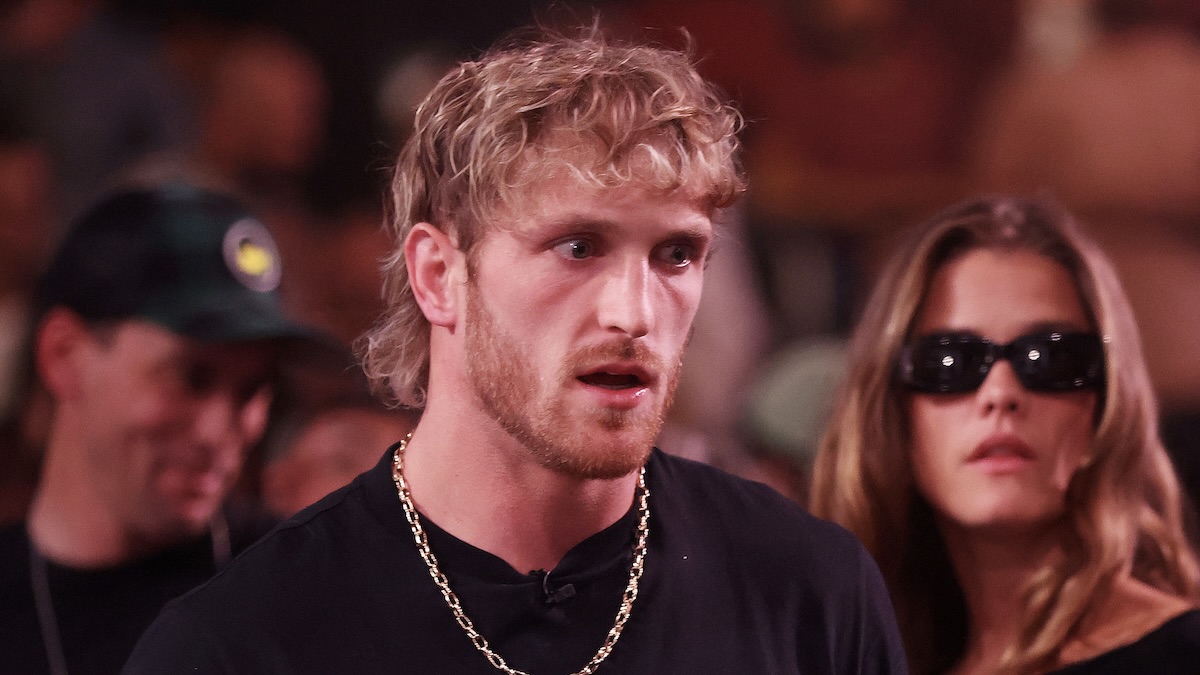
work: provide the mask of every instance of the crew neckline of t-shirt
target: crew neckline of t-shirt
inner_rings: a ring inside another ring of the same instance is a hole
[[[125,576],[141,578],[157,570],[199,557],[212,560],[212,539],[208,531],[193,537],[184,539],[157,550],[121,562],[92,566],[76,566],[62,563],[38,553],[48,572],[55,577],[57,583],[75,583],[92,584],[97,580]],[[23,526],[18,533],[23,554],[28,560],[34,545],[28,533]]]
[[[444,573],[470,576],[490,583],[519,584],[541,579],[547,572],[563,583],[576,583],[600,576],[618,565],[627,565],[632,556],[639,517],[636,500],[622,517],[608,527],[585,539],[570,550],[553,570],[518,571],[502,559],[455,537],[421,513],[421,523],[426,532],[432,550]],[[393,444],[366,478],[367,494],[377,513],[381,514],[387,530],[402,538],[405,546],[415,546],[391,473],[392,458],[397,444]],[[650,485],[658,450],[653,448],[647,467],[647,484]],[[651,496],[651,511],[655,501]]]

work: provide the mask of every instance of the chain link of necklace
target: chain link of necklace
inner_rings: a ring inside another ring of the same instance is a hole
[[[394,454],[392,475],[415,542],[432,578],[440,590],[457,623],[466,633],[477,650],[481,652],[495,668],[510,675],[530,675],[508,665],[504,659],[491,648],[487,640],[478,632],[470,618],[466,615],[457,596],[450,587],[448,579],[439,567],[437,559],[429,545],[428,538],[421,524],[403,473],[403,454],[411,437],[411,433],[400,442]],[[616,618],[601,647],[588,663],[573,675],[592,675],[614,648],[631,613],[633,603],[638,594],[639,583],[643,572],[649,526],[648,490],[645,481],[645,470],[643,466],[638,475],[639,515],[638,536],[628,580]]]

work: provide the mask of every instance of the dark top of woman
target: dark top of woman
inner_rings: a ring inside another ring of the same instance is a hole
[[[1137,673],[1141,675],[1170,675],[1200,671],[1200,609],[1193,609],[1171,619],[1133,643],[1121,646],[1087,660],[1071,664],[1059,670],[1053,671],[1053,675],[1093,675]]]

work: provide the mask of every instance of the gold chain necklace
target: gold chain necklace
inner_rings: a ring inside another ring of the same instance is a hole
[[[476,629],[472,621],[465,613],[458,598],[449,585],[448,578],[440,569],[436,558],[429,545],[428,538],[421,524],[403,473],[403,454],[411,437],[411,432],[400,442],[394,454],[392,473],[404,511],[419,552],[457,623],[466,633],[474,645],[496,669],[512,675],[528,675],[528,673],[510,667],[504,659],[492,649],[487,641]],[[645,470],[643,466],[638,476],[639,514],[638,537],[628,580],[614,624],[608,633],[602,646],[587,664],[573,675],[592,675],[614,648],[631,613],[633,603],[637,596],[640,579],[643,572],[649,526],[648,490],[645,483]]]

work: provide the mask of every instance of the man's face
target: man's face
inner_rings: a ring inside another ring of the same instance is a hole
[[[599,190],[564,177],[539,184],[543,191],[526,199],[518,210],[492,225],[472,253],[472,273],[467,285],[466,343],[468,375],[484,411],[531,452],[537,463],[567,475],[583,478],[612,478],[628,474],[644,463],[674,392],[682,356],[701,293],[704,262],[714,233],[710,218],[697,202],[684,198],[630,187]]]
[[[217,510],[238,476],[247,448],[264,433],[271,393],[268,382],[273,357],[267,344],[210,345],[191,341],[150,323],[126,320],[111,330],[94,331],[80,353],[79,397],[71,404],[77,407],[89,476],[119,522],[133,535],[158,540],[201,533]]]

